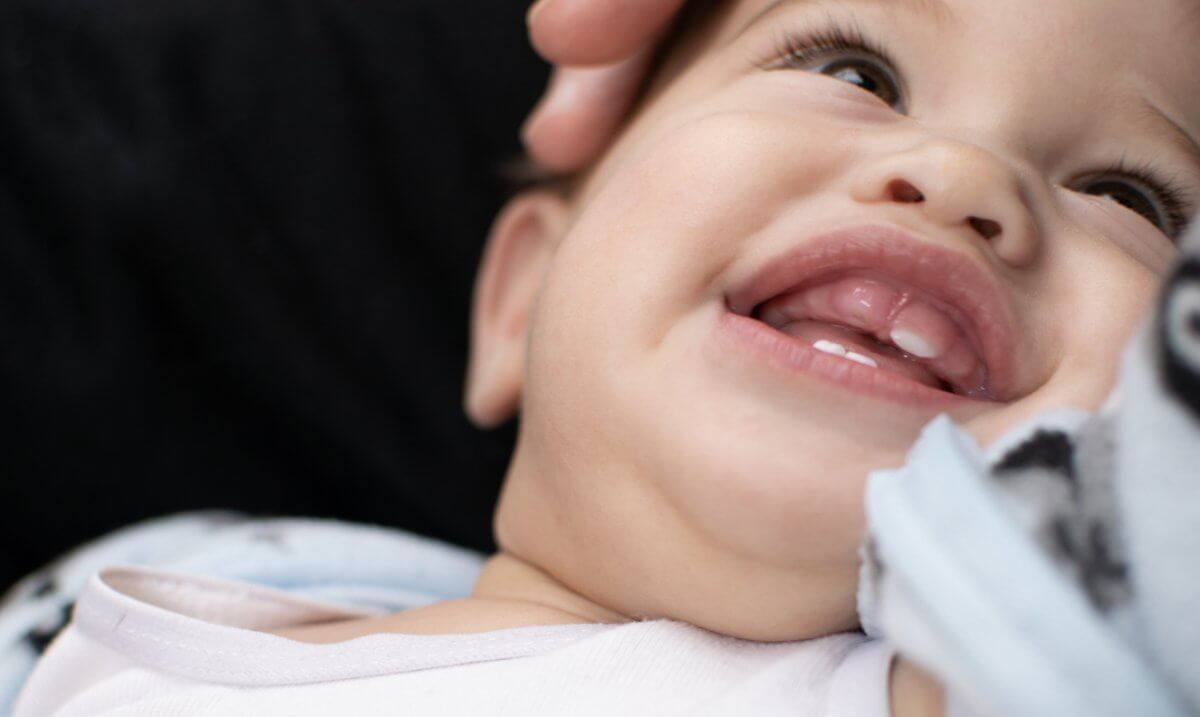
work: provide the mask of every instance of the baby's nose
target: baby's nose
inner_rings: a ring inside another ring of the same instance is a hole
[[[977,146],[949,140],[934,140],[894,153],[884,154],[868,162],[853,178],[852,198],[864,203],[895,203],[912,205],[935,223],[961,231],[986,243],[1001,260],[1013,267],[1025,266],[1032,262],[1037,252],[1037,231],[1023,196],[1020,179],[999,157]]]

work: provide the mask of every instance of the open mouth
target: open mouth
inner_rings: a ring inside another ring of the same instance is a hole
[[[818,351],[905,377],[928,387],[978,399],[992,399],[986,363],[956,312],[918,290],[889,279],[856,273],[832,278],[824,278],[772,298],[756,307],[751,316],[794,339],[803,342]]]
[[[726,299],[729,311],[778,338],[766,339],[797,364],[826,374],[866,377],[870,382],[912,386],[917,390],[986,401],[1009,401],[1015,396],[1012,377],[1015,361],[1011,313],[995,280],[964,254],[915,237],[892,226],[874,225],[841,230],[813,239],[769,263]]]

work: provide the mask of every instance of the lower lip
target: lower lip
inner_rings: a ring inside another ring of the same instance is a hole
[[[726,308],[721,311],[715,327],[718,343],[722,348],[750,356],[755,362],[785,373],[811,376],[854,393],[912,407],[948,411],[986,407],[991,403],[935,389],[905,376],[865,365],[819,351],[811,346],[790,337],[760,321],[734,313]]]

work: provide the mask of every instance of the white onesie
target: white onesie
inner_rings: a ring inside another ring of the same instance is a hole
[[[334,644],[302,643],[260,631],[373,614],[246,583],[183,575],[145,568],[117,567],[94,575],[77,603],[72,622],[45,654],[19,697],[14,717],[241,715],[587,715],[796,715],[834,717],[887,717],[891,649],[858,633],[790,643],[756,643],[720,636],[683,623],[661,620],[618,625],[575,625],[519,628],[467,635],[378,634]]]

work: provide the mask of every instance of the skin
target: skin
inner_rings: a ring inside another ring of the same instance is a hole
[[[556,67],[545,96],[526,121],[521,133],[528,152],[541,166],[554,172],[571,173],[587,167],[606,149],[622,123],[644,77],[653,45],[685,0],[640,0],[621,2],[606,0],[541,0],[532,5],[526,19],[533,48]]]
[[[933,410],[850,392],[815,376],[781,370],[714,347],[713,330],[726,296],[766,261],[824,231],[871,221],[892,224],[966,257],[994,277],[1017,319],[1019,399],[959,409],[953,416],[984,444],[1035,413],[1058,407],[1098,408],[1112,385],[1123,343],[1150,302],[1173,251],[1170,240],[1151,223],[1108,198],[1084,194],[1079,180],[1121,158],[1158,167],[1192,192],[1200,188],[1200,169],[1163,130],[1129,109],[1146,96],[1194,135],[1200,130],[1200,85],[1189,70],[1200,63],[1199,25],[1185,0],[1133,4],[1115,0],[1010,0],[1005,3],[952,0],[935,16],[895,2],[792,3],[743,28],[769,5],[767,0],[730,2],[674,52],[620,138],[570,196],[539,190],[514,199],[494,224],[476,287],[466,411],[479,426],[495,425],[520,409],[521,431],[495,518],[499,552],[468,599],[380,619],[284,632],[298,639],[334,641],[372,632],[470,632],[514,626],[667,617],[753,641],[799,640],[852,629],[864,482],[871,469],[897,466]],[[783,31],[820,25],[831,15],[858,27],[892,53],[908,94],[903,115],[860,88],[812,69],[763,70],[747,59],[770,61]],[[904,664],[892,674],[895,714],[938,714],[938,693],[918,671]],[[969,225],[969,217],[989,218],[1002,231],[987,239]],[[892,189],[898,181],[920,190],[923,202],[904,201]]]

